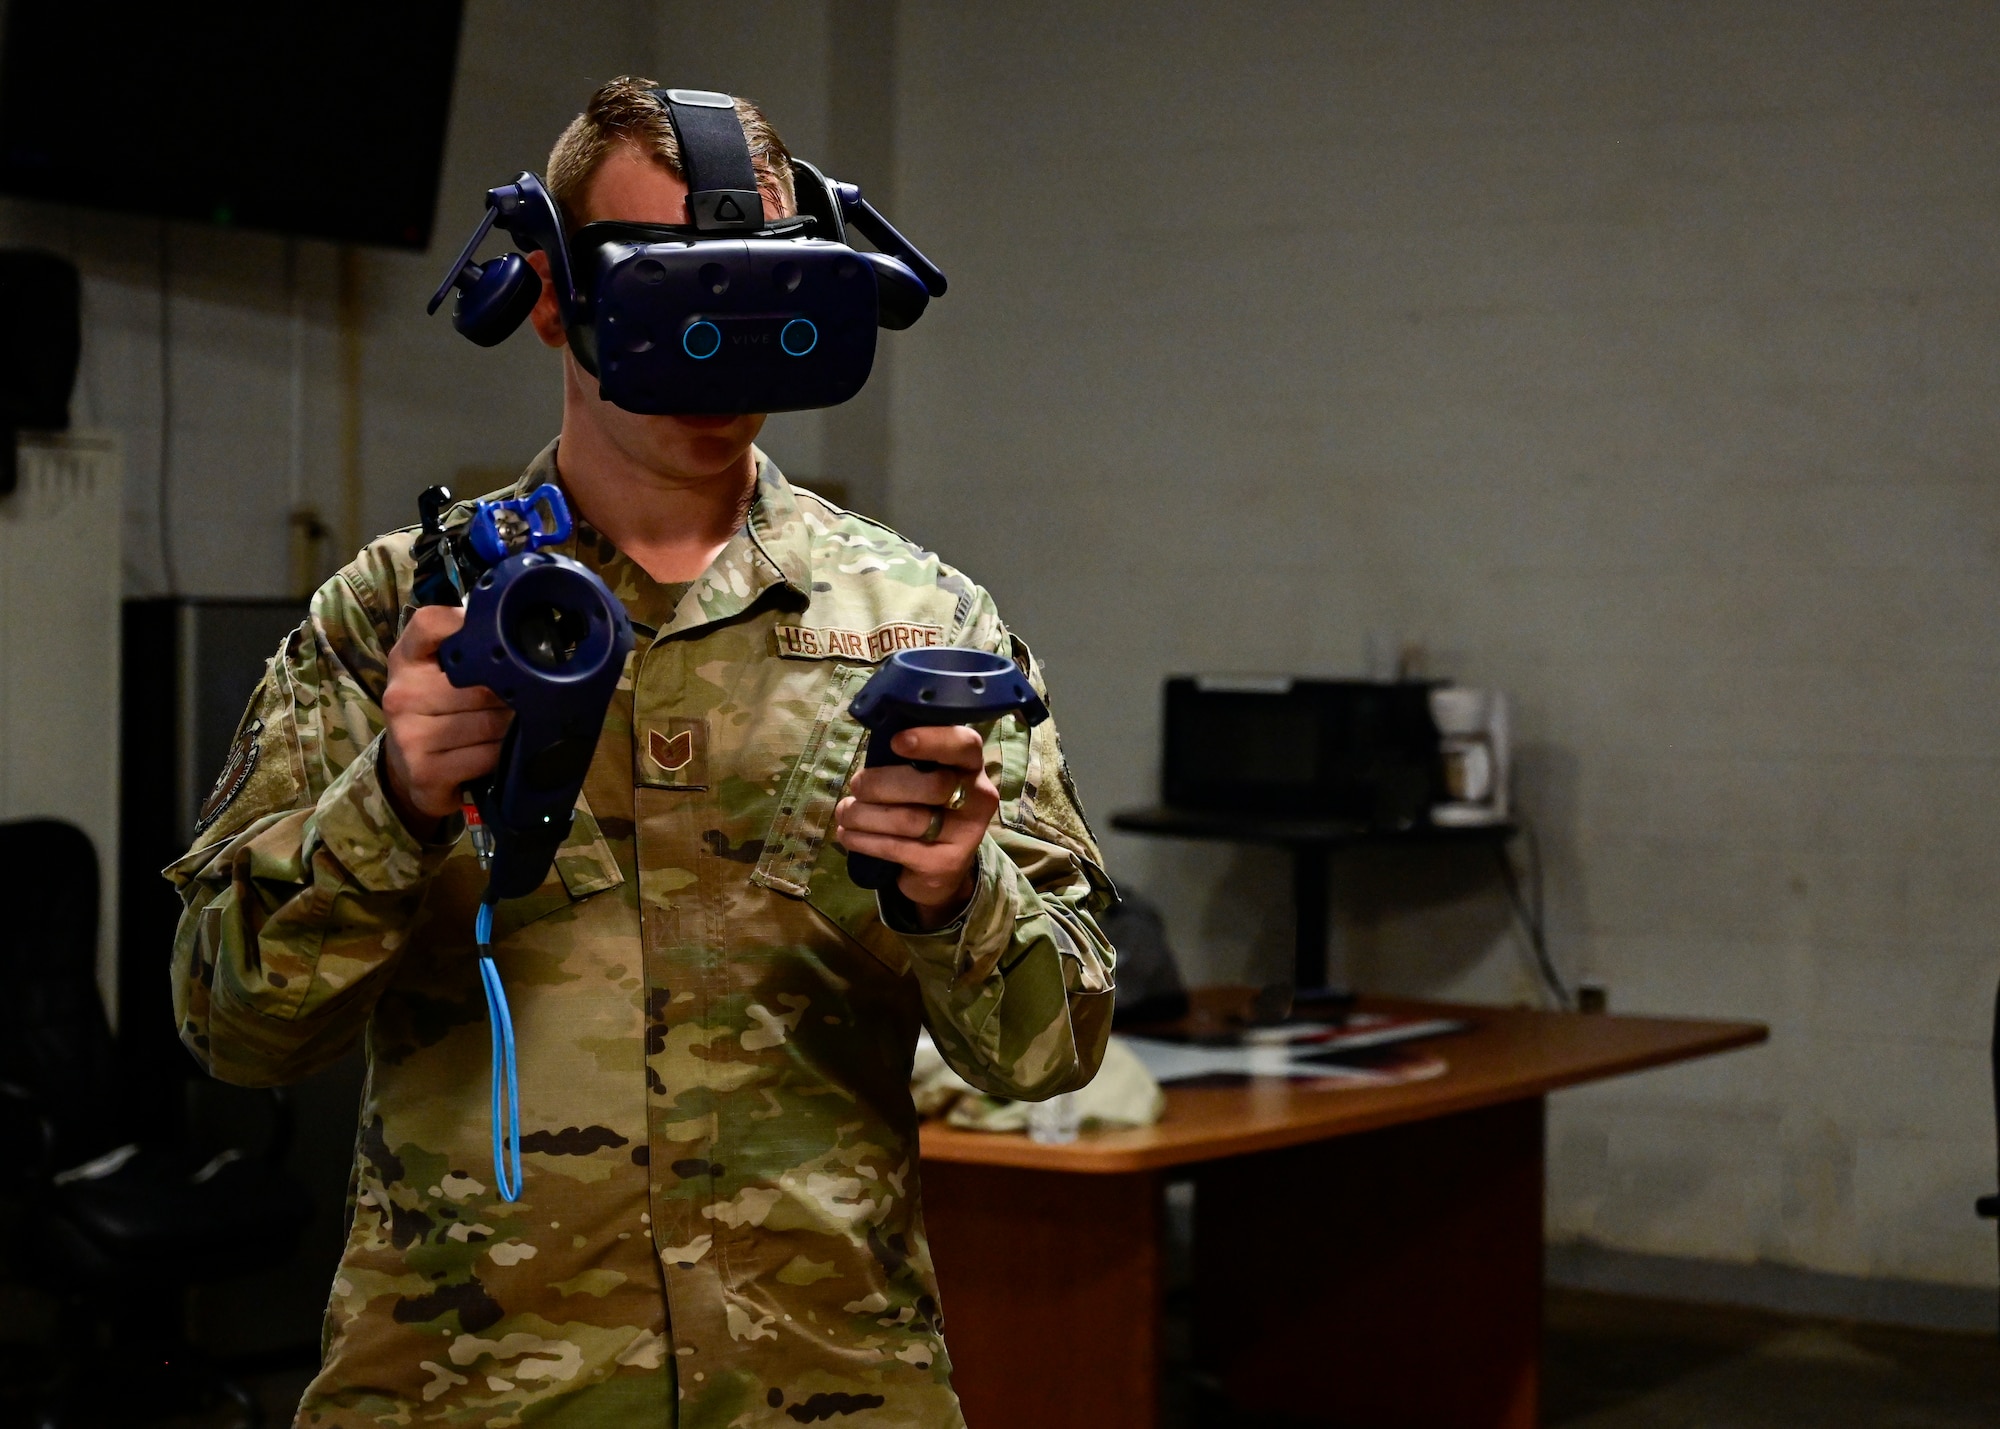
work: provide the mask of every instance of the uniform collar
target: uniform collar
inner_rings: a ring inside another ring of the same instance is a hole
[[[701,575],[689,585],[676,603],[669,603],[674,592],[654,579],[577,514],[570,539],[555,548],[596,572],[624,605],[633,624],[659,636],[729,619],[754,607],[773,587],[782,587],[802,605],[811,599],[811,534],[801,514],[795,492],[769,456],[753,446],[757,470],[756,487],[747,521]],[[552,441],[528,466],[512,491],[521,496],[548,481],[563,486],[557,462],[557,443]]]

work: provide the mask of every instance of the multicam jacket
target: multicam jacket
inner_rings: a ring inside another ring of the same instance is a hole
[[[845,709],[876,663],[899,644],[965,644],[1012,655],[1040,687],[1040,673],[981,588],[891,531],[790,486],[762,455],[748,523],[679,601],[583,523],[563,550],[598,571],[629,609],[638,642],[606,722],[567,843],[540,889],[499,906],[493,947],[518,1027],[525,1190],[509,1205],[491,1183],[487,1020],[472,939],[483,879],[466,839],[419,843],[387,805],[378,770],[387,654],[411,601],[411,531],[380,538],[321,590],[254,697],[194,849],[169,871],[187,902],[175,949],[176,1008],[183,1040],[218,1078],[255,1085],[301,1078],[365,1036],[369,1067],[356,1154],[353,1226],[330,1297],[322,1370],[304,1396],[299,1425],[783,1426],[960,1424],[918,1196],[918,1138],[907,1081],[920,1022],[961,1075],[998,1095],[1038,1099],[1089,1080],[1109,1034],[1112,954],[1092,918],[1111,896],[1051,727],[999,720],[986,745],[1003,806],[979,852],[976,895],[955,925],[921,935],[849,880],[828,826],[865,737]],[[515,490],[556,478],[553,445]]]

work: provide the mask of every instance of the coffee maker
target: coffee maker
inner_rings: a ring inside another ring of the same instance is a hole
[[[1472,827],[1506,823],[1510,816],[1510,754],[1508,708],[1503,691],[1439,684],[1428,691],[1429,710],[1439,733],[1439,752],[1447,797],[1430,809],[1431,822],[1438,827]]]

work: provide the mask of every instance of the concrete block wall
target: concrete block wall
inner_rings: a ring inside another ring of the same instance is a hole
[[[1422,646],[1432,672],[1508,688],[1516,701],[1521,800],[1541,834],[1557,961],[1608,984],[1614,1009],[1768,1019],[1769,1048],[1557,1097],[1551,1127],[1550,1234],[1632,1250],[1974,1285],[1992,1283],[1992,1235],[1970,1204],[1994,1180],[1994,1116],[1984,1059],[2000,957],[2000,739],[1992,719],[2000,649],[2000,11],[1980,4],[1090,4],[906,4],[898,40],[898,218],[951,273],[953,292],[900,343],[894,399],[893,519],[985,582],[1050,667],[1070,757],[1117,874],[1160,902],[1193,974],[1228,981],[1281,976],[1290,936],[1286,868],[1269,853],[1108,835],[1105,815],[1155,796],[1159,681],[1186,670],[1358,673],[1369,637]],[[1337,868],[1338,956],[1360,987],[1504,1002],[1537,996],[1491,866],[1470,857],[1375,854]]]
[[[106,558],[120,562],[128,595],[166,591],[168,560],[177,568],[178,589],[195,594],[266,594],[285,590],[289,555],[287,517],[296,496],[324,505],[339,492],[338,401],[333,370],[334,253],[330,246],[253,233],[202,229],[147,218],[0,199],[0,245],[46,248],[75,262],[83,277],[83,348],[71,412],[75,427],[115,431],[124,445],[126,478],[122,530],[109,533]],[[291,386],[295,292],[305,390],[298,492],[293,491]],[[161,514],[164,499],[171,556],[162,556]],[[169,465],[164,494],[160,477],[162,459]],[[167,301],[161,303],[163,246]]]

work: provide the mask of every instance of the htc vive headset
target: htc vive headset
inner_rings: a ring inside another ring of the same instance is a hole
[[[877,328],[907,329],[946,288],[945,276],[862,197],[859,187],[828,178],[808,162],[792,159],[799,214],[768,221],[747,142],[730,96],[706,91],[654,89],[677,137],[689,192],[686,224],[588,223],[567,239],[558,207],[535,173],[488,191],[486,214],[428,306],[433,314],[455,288],[454,328],[480,346],[495,346],[518,328],[542,294],[541,279],[518,251],[481,264],[472,257],[494,226],[509,234],[519,249],[544,252],[570,348],[608,401],[639,414],[726,414],[823,408],[847,401],[863,387],[873,366]],[[859,251],[846,243],[850,225],[881,251]]]

